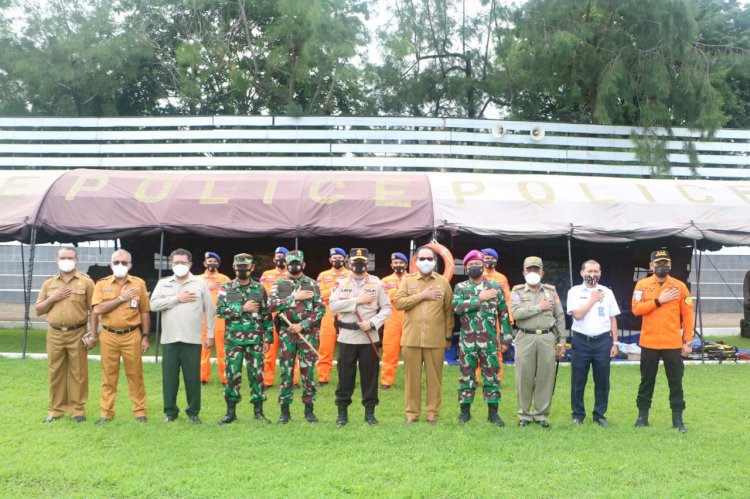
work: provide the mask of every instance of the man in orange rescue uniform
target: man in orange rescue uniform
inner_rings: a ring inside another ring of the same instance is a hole
[[[509,282],[505,275],[495,270],[499,257],[498,252],[492,248],[485,248],[481,250],[484,258],[484,277],[489,280],[497,282],[500,286],[504,296],[505,300],[508,305],[508,314],[511,325],[513,325],[514,321],[512,313],[510,309],[511,297]],[[498,378],[502,380],[504,372],[504,368],[502,350],[498,348],[498,355],[500,368],[498,374]],[[477,367],[476,376],[477,381],[481,380],[481,368]],[[500,333],[501,324],[499,320],[497,323],[498,333]]]
[[[338,279],[350,275],[352,271],[345,268],[345,261],[347,253],[341,248],[336,247],[329,250],[329,261],[332,265],[331,269],[321,272],[316,279],[320,288],[321,294],[326,306],[326,312],[321,322],[319,351],[320,357],[317,364],[319,385],[324,386],[329,383],[333,362],[333,357],[336,341],[336,332],[334,324],[335,314],[330,311],[329,300]]]
[[[231,280],[229,277],[218,272],[219,265],[221,264],[221,259],[217,253],[209,251],[205,253],[203,264],[206,270],[200,277],[206,281],[215,307],[216,304],[218,292],[221,285]],[[219,377],[223,385],[226,385],[227,381],[225,370],[225,345],[224,341],[225,325],[225,319],[215,316],[214,337],[214,342],[218,367]],[[211,349],[204,346],[201,352],[200,371],[201,383],[205,385],[210,381],[210,361]],[[206,327],[204,318],[202,333],[202,345],[206,345]]]
[[[692,352],[693,328],[694,324],[692,298],[685,284],[669,275],[671,268],[671,259],[667,250],[662,248],[651,253],[649,268],[654,272],[652,276],[637,282],[632,301],[632,311],[635,316],[642,316],[643,320],[639,344],[642,350],[640,362],[641,380],[637,397],[637,405],[639,412],[635,427],[648,427],[648,415],[651,404],[660,358],[663,362],[669,387],[669,397],[673,426],[681,433],[688,432],[682,418],[685,405],[682,383],[684,369],[683,358]]]
[[[382,341],[383,350],[381,380],[381,390],[387,390],[392,387],[398,366],[403,322],[404,311],[395,309],[394,299],[400,283],[405,274],[409,259],[402,253],[396,252],[391,254],[391,267],[394,273],[384,278],[381,282],[391,301],[392,313],[385,323]]]

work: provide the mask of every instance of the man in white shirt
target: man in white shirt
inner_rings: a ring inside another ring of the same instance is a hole
[[[571,404],[573,424],[578,425],[584,421],[586,413],[584,403],[584,393],[590,365],[592,367],[595,390],[595,399],[593,415],[594,422],[606,428],[608,424],[605,416],[608,404],[610,369],[610,358],[617,354],[617,342],[618,328],[616,316],[621,313],[611,290],[597,283],[601,277],[600,264],[594,260],[587,260],[582,265],[580,273],[583,279],[583,284],[572,287],[568,293],[567,310],[573,318],[571,343],[572,347],[571,362]]]

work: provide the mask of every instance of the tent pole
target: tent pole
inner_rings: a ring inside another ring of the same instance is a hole
[[[22,359],[26,359],[26,353],[28,340],[29,326],[30,304],[33,274],[34,260],[37,232],[36,225],[32,225],[31,232],[31,238],[29,256],[29,265],[28,270],[24,277],[24,330],[22,350]]]
[[[159,348],[160,340],[160,328],[161,330],[160,312],[157,312],[155,334],[156,347],[155,352],[155,363],[158,363]],[[162,276],[162,261],[164,250],[164,231],[162,231],[160,235],[160,245],[158,261],[158,280],[160,280]]]
[[[571,243],[572,227],[571,232],[568,234],[567,239],[568,258],[569,270],[569,274],[570,288],[572,288],[574,284],[573,281],[572,252]]]
[[[704,354],[705,350],[703,337],[702,324],[700,320],[702,316],[700,312],[702,307],[700,279],[701,281],[701,259],[702,253],[697,250],[697,244],[696,240],[693,240],[693,260],[695,263],[695,275],[696,281],[694,315],[694,331],[701,341],[701,361],[705,362]]]

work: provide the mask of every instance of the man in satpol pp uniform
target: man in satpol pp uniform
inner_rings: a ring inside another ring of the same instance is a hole
[[[319,422],[313,411],[316,392],[315,380],[313,379],[317,356],[316,350],[319,344],[320,322],[325,312],[325,306],[317,282],[304,274],[303,270],[305,266],[303,251],[294,250],[287,254],[288,277],[280,279],[273,285],[269,299],[269,308],[271,312],[277,312],[276,322],[281,346],[281,379],[279,399],[281,411],[278,423],[287,424],[290,419],[289,407],[293,399],[292,384],[295,358],[299,357],[300,373],[303,389],[302,401],[305,405],[305,419],[311,423]]]
[[[37,315],[47,314],[48,327],[46,336],[49,388],[48,416],[41,422],[49,423],[60,419],[65,413],[69,413],[75,422],[85,422],[85,407],[88,397],[88,375],[87,352],[95,343],[85,344],[82,340],[89,324],[91,303],[94,286],[93,281],[85,274],[77,271],[77,250],[73,247],[61,247],[57,253],[57,263],[59,272],[45,281],[42,286],[35,307]]]
[[[264,286],[250,277],[254,267],[252,254],[241,253],[234,256],[233,265],[237,278],[223,285],[220,289],[216,313],[227,320],[226,335],[227,377],[228,381],[224,395],[227,407],[226,415],[220,420],[218,424],[229,424],[236,420],[236,406],[241,400],[240,390],[242,381],[243,358],[247,366],[248,380],[250,387],[250,402],[254,405],[254,419],[270,424],[263,412],[263,404],[266,399],[263,377],[263,358],[273,340],[273,331],[272,320],[267,304],[267,295]]]
[[[100,316],[102,327],[100,344],[102,378],[101,401],[101,416],[95,424],[102,425],[111,421],[115,412],[115,402],[120,366],[120,359],[122,358],[128,383],[130,399],[133,404],[132,412],[138,422],[147,423],[146,394],[143,378],[142,355],[149,349],[150,315],[150,303],[145,281],[129,274],[132,264],[132,257],[128,251],[120,249],[112,254],[110,264],[113,274],[96,282],[92,298],[93,313]]]
[[[484,269],[484,277],[489,280],[494,281],[498,283],[506,303],[509,306],[511,298],[511,294],[509,282],[505,275],[497,271],[496,268],[499,258],[499,254],[497,250],[492,248],[485,248],[481,250],[483,255]],[[499,364],[499,371],[498,376],[501,381],[504,375],[503,352],[508,351],[501,348],[498,352]],[[514,321],[511,310],[508,311],[510,324],[514,325]],[[481,373],[478,367],[476,379],[479,381]],[[501,334],[500,323],[498,323],[498,334]]]
[[[378,278],[367,273],[369,251],[365,248],[354,248],[350,250],[349,258],[352,268],[352,274],[340,279],[330,298],[329,305],[332,312],[340,315],[338,346],[339,350],[338,367],[339,380],[336,392],[336,404],[338,408],[337,426],[345,426],[348,422],[348,407],[351,403],[356,380],[357,367],[359,367],[362,396],[362,404],[365,409],[365,421],[372,426],[378,424],[375,414],[375,407],[378,403],[378,384],[379,358],[376,343],[380,340],[378,331],[391,313],[391,304],[387,294]]]
[[[415,424],[420,417],[421,403],[422,367],[426,369],[426,422],[431,425],[437,424],[441,407],[442,389],[442,372],[444,352],[450,345],[454,320],[452,305],[452,292],[449,282],[442,276],[434,271],[437,256],[431,248],[422,245],[416,252],[418,272],[405,276],[399,286],[395,299],[396,308],[405,312],[401,345],[404,361],[405,383],[405,411],[407,424]]]
[[[187,403],[185,412],[189,420],[194,424],[202,424],[199,416],[201,405],[200,363],[202,348],[209,349],[213,343],[214,332],[213,328],[215,311],[214,302],[205,280],[191,273],[192,255],[187,249],[178,248],[171,252],[169,259],[173,275],[162,279],[157,283],[150,300],[151,310],[161,313],[162,327],[161,342],[163,346],[162,367],[163,383],[164,423],[173,423],[177,418],[180,410],[177,405],[180,371],[184,381]],[[205,344],[202,339],[202,329],[204,323],[207,329]]]
[[[391,254],[391,264],[392,274],[382,279],[381,284],[388,294],[392,307],[392,313],[385,322],[382,341],[382,355],[381,390],[388,390],[393,386],[398,366],[403,325],[404,311],[396,310],[394,302],[396,293],[401,282],[406,273],[408,258],[402,253],[396,252]]]
[[[659,362],[663,361],[669,388],[669,396],[673,426],[681,433],[687,433],[687,428],[683,421],[683,412],[685,408],[682,380],[684,370],[683,357],[692,353],[692,345],[694,321],[692,299],[689,291],[684,283],[670,276],[671,260],[669,253],[665,248],[651,253],[650,269],[654,272],[651,277],[638,281],[635,288],[632,301],[632,310],[634,315],[643,317],[640,339],[641,353],[640,365],[641,379],[637,399],[639,414],[635,426],[640,427],[649,426],[648,417],[652,399]]]
[[[338,280],[343,277],[348,275],[352,272],[345,267],[346,259],[346,253],[343,249],[336,247],[329,250],[329,260],[331,268],[320,273],[317,278],[317,282],[320,288],[321,294],[326,306],[326,312],[321,323],[320,336],[320,358],[318,362],[318,381],[321,386],[328,385],[330,378],[330,374],[333,364],[333,357],[336,341],[336,329],[334,323],[337,315],[330,311],[329,300]]]
[[[499,376],[499,360],[498,356],[499,344],[506,349],[512,340],[510,323],[508,318],[507,305],[499,285],[483,276],[483,254],[477,250],[472,250],[463,258],[463,266],[470,278],[456,285],[453,294],[453,310],[460,319],[459,358],[461,372],[458,385],[458,397],[460,408],[459,423],[467,423],[471,417],[470,410],[478,384],[475,378],[475,370],[480,367],[484,379],[483,390],[483,397],[488,406],[488,421],[498,426],[505,426],[497,412],[501,396]],[[501,326],[502,342],[498,342],[498,322]]]
[[[586,415],[584,400],[584,394],[590,366],[593,370],[594,392],[595,398],[593,414],[593,421],[603,427],[609,427],[605,415],[607,410],[610,385],[610,361],[617,353],[618,324],[616,318],[620,311],[612,291],[599,283],[602,274],[600,264],[594,260],[586,260],[582,265],[580,273],[584,283],[573,287],[568,291],[567,306],[568,313],[574,318],[571,329],[571,401],[572,419],[574,426],[583,423]]]
[[[542,258],[532,256],[525,259],[523,265],[523,272],[526,284],[514,286],[511,293],[511,308],[518,330],[515,340],[516,388],[519,408],[517,413],[519,418],[518,425],[524,427],[534,422],[545,428],[551,428],[548,421],[555,381],[555,358],[561,359],[565,352],[565,320],[562,305],[554,286],[540,283],[544,274]]]
[[[274,268],[264,271],[261,276],[260,282],[264,287],[267,296],[268,296],[274,283],[279,279],[288,276],[288,272],[286,268],[286,256],[290,250],[284,247],[277,247],[274,252]],[[274,339],[264,357],[264,384],[266,388],[274,386],[275,370],[279,344],[278,333],[274,325]],[[297,383],[298,376],[298,372],[295,370],[295,383]]]
[[[221,259],[217,252],[205,252],[203,265],[206,271],[199,276],[206,281],[214,305],[216,305],[219,288],[225,283],[229,281],[229,277],[219,272],[218,270],[221,263]],[[225,329],[225,320],[217,315],[214,320],[214,344],[220,381],[225,385],[227,381],[225,373],[225,343],[224,339]],[[203,348],[201,352],[201,383],[206,384],[210,381],[211,361],[210,363],[211,348]],[[205,322],[202,328],[202,342],[205,346],[207,342],[207,330]]]

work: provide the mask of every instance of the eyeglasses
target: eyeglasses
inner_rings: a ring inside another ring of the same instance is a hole
[[[421,261],[432,261],[435,259],[432,257],[419,257],[418,260]]]
[[[130,262],[126,261],[115,260],[110,263],[113,265],[123,265],[127,266]]]

